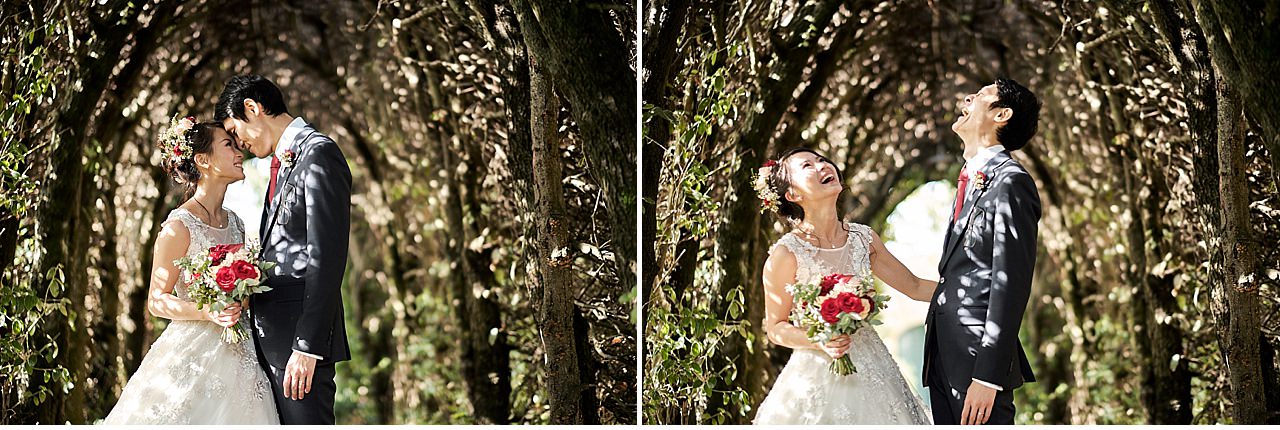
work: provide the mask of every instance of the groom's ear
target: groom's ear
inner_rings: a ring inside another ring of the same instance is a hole
[[[262,107],[254,100],[246,97],[243,101],[244,109],[244,115],[246,120],[255,117],[262,112]]]
[[[993,121],[997,123],[1006,123],[1012,118],[1013,114],[1013,109],[1006,107],[1002,107],[1000,108],[996,108],[995,117],[994,115]]]

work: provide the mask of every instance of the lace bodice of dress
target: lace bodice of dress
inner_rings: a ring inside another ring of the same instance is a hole
[[[244,243],[244,226],[242,220],[233,212],[224,207],[223,209],[227,214],[228,221],[226,226],[222,228],[216,228],[206,224],[185,208],[177,208],[170,212],[165,223],[175,220],[182,223],[190,231],[190,241],[186,256],[190,257],[208,252],[209,248],[216,245],[225,244]],[[184,300],[189,300],[186,282],[178,282],[175,288],[175,295]],[[184,279],[189,275],[184,272]]]
[[[830,249],[820,248],[802,239],[794,232],[788,233],[778,240],[772,247],[784,246],[794,254],[797,260],[797,269],[796,278],[797,282],[817,282],[824,276],[834,273],[840,273],[861,276],[868,275],[870,270],[869,249],[871,235],[869,226],[853,223],[846,223],[848,234],[847,240],[843,246]]]
[[[857,369],[856,373],[845,376],[834,376],[828,368],[832,360],[824,351],[809,348],[795,349],[759,409],[754,423],[801,425],[824,424],[930,424],[929,411],[905,380],[897,364],[876,331],[868,326],[856,331],[851,338],[854,347],[847,352]],[[796,282],[818,283],[821,277],[834,273],[869,276],[871,229],[865,225],[847,223],[848,237],[843,246],[832,249],[823,249],[803,240],[793,232],[785,235],[772,246],[784,246],[796,256],[797,264]]]

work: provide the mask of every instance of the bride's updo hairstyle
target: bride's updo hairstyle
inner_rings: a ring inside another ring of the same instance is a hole
[[[776,192],[777,200],[777,209],[775,213],[783,220],[794,226],[805,219],[804,209],[797,203],[788,200],[786,196],[790,189],[791,174],[788,169],[787,159],[794,155],[802,153],[810,153],[831,164],[835,171],[837,178],[843,179],[838,166],[828,158],[809,148],[798,147],[786,151],[777,157],[768,178],[768,185]]]
[[[163,155],[161,163],[162,169],[178,183],[184,186],[188,199],[193,195],[201,175],[194,161],[194,155],[199,154],[210,154],[212,149],[214,130],[224,128],[220,122],[210,121],[195,123],[194,117],[187,117],[173,121],[161,135],[159,145]]]

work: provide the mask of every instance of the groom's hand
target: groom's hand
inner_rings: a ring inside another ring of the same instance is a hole
[[[961,425],[978,424],[984,424],[989,420],[995,397],[997,393],[995,389],[973,381],[968,389],[965,399],[961,417]]]
[[[304,395],[310,392],[314,372],[316,363],[316,359],[294,351],[291,356],[286,366],[282,386],[285,397],[294,400],[302,400]]]

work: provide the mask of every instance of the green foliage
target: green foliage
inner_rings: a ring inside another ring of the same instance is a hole
[[[53,341],[53,335],[45,330],[47,317],[57,314],[65,317],[73,312],[65,292],[63,268],[59,264],[40,277],[40,259],[45,249],[36,239],[39,226],[31,220],[40,207],[41,178],[33,173],[42,171],[44,156],[56,140],[45,127],[43,112],[52,106],[69,71],[60,68],[66,35],[57,18],[61,12],[6,6],[0,10],[2,60],[0,66],[0,156],[0,249],[0,256],[12,251],[13,261],[0,261],[0,285],[4,285],[0,300],[0,376],[0,423],[25,421],[57,391],[64,392],[72,388],[68,370],[59,365],[41,367],[40,363],[55,363],[63,353]]]
[[[717,312],[713,302],[719,299],[718,266],[702,250],[697,257],[698,267],[683,270],[695,270],[694,285],[684,291],[677,291],[667,280],[676,269],[677,247],[681,241],[699,241],[711,236],[718,227],[722,207],[714,179],[724,172],[705,163],[705,152],[713,142],[713,131],[736,122],[745,88],[728,86],[729,67],[725,65],[746,53],[739,43],[709,52],[688,73],[687,78],[696,80],[701,94],[698,103],[689,110],[663,109],[650,103],[644,108],[645,123],[666,122],[676,143],[666,147],[657,218],[659,236],[654,246],[659,258],[659,281],[645,305],[645,342],[643,410],[645,422],[683,424],[739,422],[728,404],[709,410],[709,399],[715,395],[724,397],[740,407],[750,408],[752,394],[731,383],[739,377],[739,371],[733,363],[725,367],[718,355],[726,341],[736,337],[745,339],[750,346],[754,340],[750,322],[742,320],[746,306],[743,286],[728,287],[723,298],[724,313]],[[733,388],[716,392],[718,384]]]
[[[1000,75],[1011,76],[1037,93],[1043,105],[1036,137],[1013,156],[1034,176],[1042,203],[1035,282],[1020,335],[1040,380],[1017,390],[1018,423],[1144,424],[1158,405],[1174,404],[1179,393],[1160,392],[1144,397],[1158,381],[1189,388],[1190,423],[1231,423],[1233,396],[1256,398],[1265,393],[1232,393],[1222,336],[1235,330],[1209,310],[1233,280],[1223,280],[1223,223],[1213,215],[1222,202],[1204,199],[1218,182],[1204,181],[1228,167],[1196,165],[1214,152],[1217,131],[1213,110],[1216,94],[1197,87],[1212,70],[1174,58],[1198,48],[1169,46],[1170,40],[1199,36],[1202,16],[1180,2],[1005,2],[994,8],[969,2],[886,1],[843,5],[827,29],[798,24],[790,35],[776,21],[813,2],[793,1],[692,8],[675,51],[680,71],[668,85],[667,100],[645,100],[645,141],[664,150],[655,206],[657,278],[646,306],[647,370],[660,369],[663,375],[646,375],[644,413],[648,423],[746,422],[782,361],[771,356],[755,369],[734,368],[732,383],[716,385],[676,371],[707,372],[700,362],[678,354],[674,340],[698,335],[699,353],[716,356],[740,355],[741,345],[712,328],[726,328],[764,305],[756,298],[722,308],[707,304],[738,300],[732,287],[717,284],[728,267],[737,275],[756,261],[721,261],[725,247],[742,242],[745,256],[762,256],[768,241],[725,236],[723,204],[754,198],[744,185],[727,183],[746,174],[736,155],[747,150],[771,153],[799,145],[819,150],[840,166],[847,186],[839,211],[844,217],[880,229],[895,206],[920,185],[957,174],[962,144],[949,127],[957,118],[956,103]],[[1249,222],[1256,244],[1280,243],[1280,211],[1276,211],[1275,141],[1258,121],[1267,114],[1246,109],[1245,163],[1229,169],[1244,173],[1249,189]],[[1261,245],[1256,260],[1265,267],[1253,274],[1262,308],[1261,334],[1269,348],[1280,346],[1279,250]],[[770,73],[788,57],[805,62],[800,85],[793,89]],[[796,37],[819,50],[805,59],[778,41]],[[766,142],[742,142],[737,135],[760,125],[773,131]],[[1167,334],[1165,347],[1182,352],[1151,352],[1154,332]],[[710,389],[762,385],[730,396],[710,396]],[[726,94],[736,95],[728,113],[708,110]],[[785,95],[768,107],[753,98],[776,93],[778,84]],[[697,309],[728,309],[733,315],[715,313],[683,315]],[[764,220],[758,228],[767,232],[788,226]],[[730,417],[702,411],[708,407],[734,411]],[[1191,60],[1232,58],[1222,51]],[[660,4],[652,22],[665,28]],[[683,405],[691,412],[679,415],[666,405]],[[1280,362],[1261,363],[1277,374]],[[696,400],[719,397],[711,406]],[[1164,420],[1185,420],[1167,412]],[[1153,376],[1154,369],[1177,369]]]

